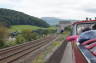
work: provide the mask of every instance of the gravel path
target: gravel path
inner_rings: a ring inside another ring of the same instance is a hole
[[[66,48],[65,49],[63,57],[60,63],[75,63],[72,51],[72,48],[71,43],[68,43]]]

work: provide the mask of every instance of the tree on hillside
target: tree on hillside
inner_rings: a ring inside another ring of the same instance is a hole
[[[72,30],[71,26],[67,26],[67,28],[66,26],[64,30],[67,31],[72,31]]]
[[[1,21],[6,22],[6,24],[10,26],[13,25],[33,25],[41,27],[49,27],[49,24],[43,20],[39,18],[28,15],[24,13],[13,10],[8,9],[0,8],[0,22],[3,22]]]

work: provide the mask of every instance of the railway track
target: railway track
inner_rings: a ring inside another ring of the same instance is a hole
[[[3,49],[0,50],[0,63],[16,63],[14,62],[21,58],[25,58],[23,57],[29,54],[42,47],[43,46],[44,46],[53,40],[56,39],[57,36],[55,35],[51,35],[53,36],[49,36],[45,38],[32,41],[33,42],[28,42],[23,44],[10,47]],[[17,63],[19,63],[18,61]]]

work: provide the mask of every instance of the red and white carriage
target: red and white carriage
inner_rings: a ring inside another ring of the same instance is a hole
[[[71,41],[73,52],[74,50],[74,54],[76,63],[96,63],[96,39],[92,39],[84,42],[83,43],[78,45],[78,40],[77,42],[76,38],[79,39],[76,37],[78,34],[78,37],[81,32],[81,30],[87,27],[91,27],[90,28],[95,24],[96,24],[96,20],[86,20],[84,21],[75,22],[72,24],[72,28],[73,32],[72,30],[72,36],[67,37],[67,41],[68,39],[70,43]]]

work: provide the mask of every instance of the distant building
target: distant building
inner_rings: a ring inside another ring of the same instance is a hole
[[[58,31],[56,32],[63,32],[65,27],[71,24],[73,22],[69,21],[60,21],[58,27]]]

